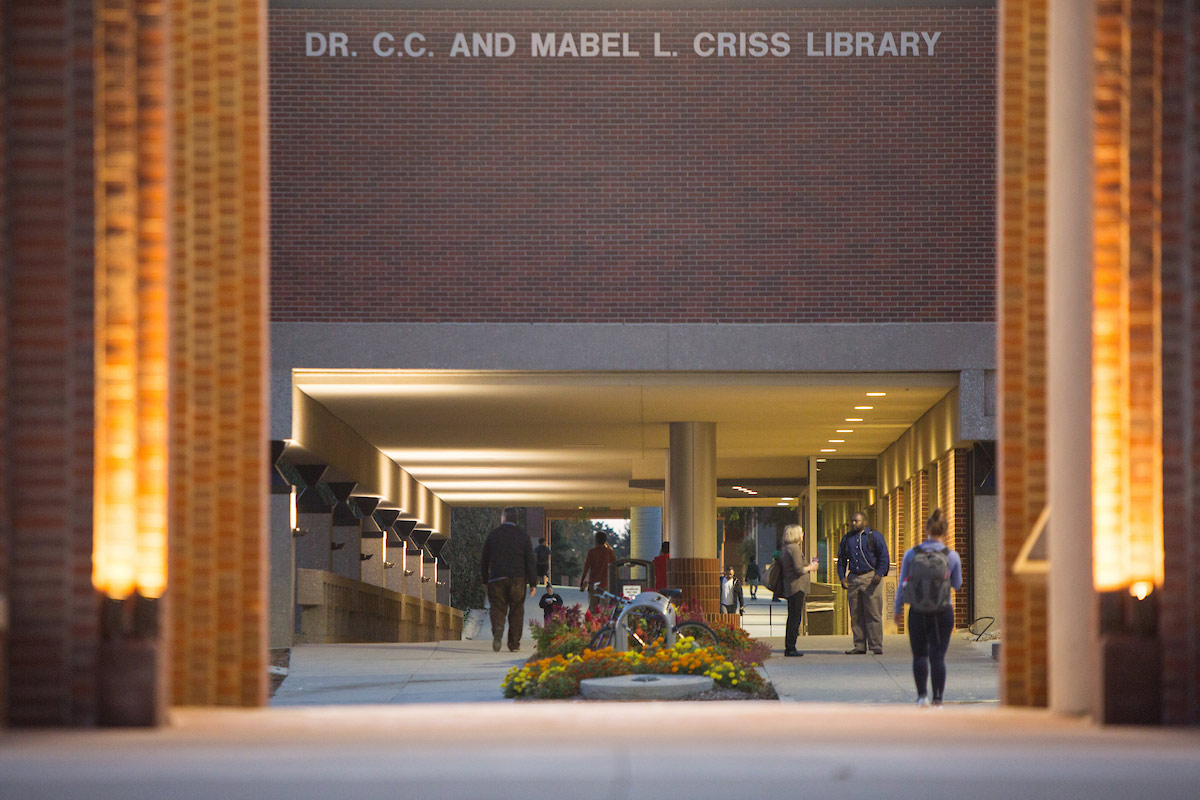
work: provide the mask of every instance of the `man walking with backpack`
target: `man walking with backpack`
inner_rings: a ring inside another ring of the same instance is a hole
[[[944,544],[947,523],[940,509],[936,509],[926,523],[926,540],[906,552],[901,565],[899,590],[896,595],[894,614],[897,625],[903,620],[902,604],[909,604],[908,631],[913,657],[913,671],[918,693],[917,706],[922,707],[929,705],[926,686],[927,678],[932,677],[933,707],[941,708],[946,678],[945,658],[954,624],[954,615],[950,589],[960,589],[962,584],[961,561],[959,555]]]
[[[837,569],[839,577],[847,595],[854,646],[846,654],[864,654],[869,650],[877,655],[882,654],[883,591],[880,584],[889,571],[890,561],[887,545],[881,533],[868,527],[865,512],[854,513],[851,519],[851,529],[839,542]]]

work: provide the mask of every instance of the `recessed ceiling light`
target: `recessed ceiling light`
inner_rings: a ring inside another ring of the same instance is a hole
[[[830,443],[843,443],[846,441],[843,439],[831,439],[827,440]]]
[[[861,422],[865,421],[861,418],[845,418],[845,420],[843,421],[850,422]]]
[[[873,410],[873,406],[868,406],[865,405],[861,406],[854,406],[855,410]]]
[[[823,448],[825,449],[820,449],[820,452],[827,453],[832,453],[837,452],[836,449],[828,448]]]
[[[886,396],[886,392],[867,392],[865,396],[878,397]]]
[[[817,461],[817,463],[823,463],[827,460],[823,458],[818,458]]]
[[[854,433],[853,429],[838,429],[834,432],[841,433]]]
[[[787,501],[793,501],[796,499],[793,497],[784,497],[780,500]]]
[[[786,502],[777,502],[777,506],[785,506],[790,505]]]

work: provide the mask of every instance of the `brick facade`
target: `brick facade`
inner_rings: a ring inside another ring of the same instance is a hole
[[[990,321],[994,319],[995,197],[995,11],[978,8],[718,11],[444,11],[271,9],[272,319],[276,321],[517,322],[815,322]],[[941,31],[933,57],[808,57],[806,33],[827,31]],[[529,51],[532,32],[624,31],[640,58],[532,58]],[[789,56],[701,58],[693,53],[693,36],[700,31],[789,32]],[[448,57],[456,31],[512,33],[517,49],[509,59]],[[371,48],[375,32],[421,32],[435,57],[377,57]],[[357,58],[305,57],[305,33],[345,32]],[[654,58],[654,31],[680,56]]]

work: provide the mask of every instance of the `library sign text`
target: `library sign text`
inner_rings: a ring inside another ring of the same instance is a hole
[[[934,57],[941,31],[836,31],[808,32],[794,38],[787,32],[699,32],[686,41],[668,41],[658,32],[642,40],[627,32],[534,32],[527,35],[504,32],[458,32],[440,43],[420,32],[381,32],[353,41],[346,32],[305,32],[305,56],[310,57],[343,58],[430,58],[436,56],[465,59],[505,59],[520,53],[534,59],[675,58],[682,56],[706,58],[783,58],[791,56],[813,57],[896,58]]]

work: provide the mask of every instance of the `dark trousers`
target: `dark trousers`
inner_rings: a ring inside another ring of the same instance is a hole
[[[933,699],[938,701],[942,699],[946,678],[945,656],[949,645],[954,623],[953,608],[948,607],[937,612],[923,613],[909,609],[908,620],[908,631],[913,657],[913,673],[919,696],[926,696],[926,681],[932,672]]]
[[[785,629],[785,650],[791,650],[795,649],[805,602],[805,592],[797,592],[787,598],[787,615]]]
[[[508,623],[508,636],[507,643],[510,648],[516,648],[519,644],[523,629],[524,607],[526,583],[524,578],[505,578],[491,581],[486,585],[490,609],[490,618],[494,640],[503,638],[506,618]]]

